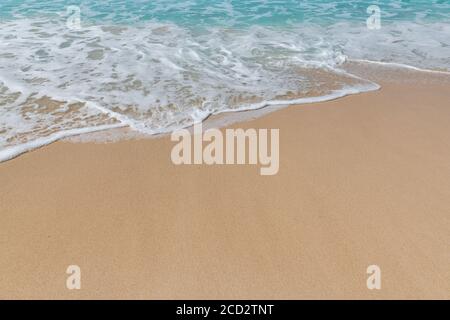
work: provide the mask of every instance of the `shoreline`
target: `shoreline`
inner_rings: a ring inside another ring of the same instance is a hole
[[[290,106],[251,120],[225,125],[231,128],[280,128],[280,172],[272,177],[259,176],[257,166],[246,165],[224,166],[174,166],[169,159],[173,144],[167,135],[152,139],[134,139],[104,144],[61,141],[0,164],[0,250],[3,256],[0,262],[0,299],[45,299],[334,299],[449,299],[450,283],[448,245],[450,241],[448,211],[450,207],[450,157],[448,120],[450,116],[448,85],[441,78],[419,77],[401,83],[393,78],[405,77],[394,70],[390,76],[383,75],[382,90],[309,105]],[[70,291],[66,289],[66,268],[74,263],[82,269],[82,289]],[[379,265],[382,273],[382,290],[366,289],[366,268],[373,264]]]
[[[352,77],[365,81],[374,87],[358,85],[352,87],[333,90],[324,95],[316,96],[308,96],[296,99],[283,101],[272,101],[266,102],[259,107],[249,109],[225,110],[214,114],[210,114],[204,119],[197,123],[202,123],[207,127],[221,127],[254,119],[269,113],[292,106],[305,105],[331,101],[353,95],[357,95],[379,90],[382,88],[380,83],[385,81],[383,74],[395,74],[396,81],[401,82],[399,74],[406,74],[411,73],[423,79],[439,79],[440,77],[450,84],[450,72],[439,70],[422,69],[414,66],[401,64],[364,60],[350,59],[344,68],[340,71]],[[108,131],[113,132],[117,129],[126,129],[130,131],[121,137],[117,136],[112,141],[119,141],[123,139],[134,138],[153,138],[168,135],[170,132],[163,132],[152,134],[147,134],[133,130],[125,123],[120,123],[116,124],[103,125],[96,127],[87,127],[58,131],[46,137],[41,137],[19,145],[13,145],[0,150],[0,165],[4,162],[12,160],[24,154],[49,145],[57,141],[63,140],[76,141],[90,141],[79,136],[93,136],[93,141],[98,140]],[[367,78],[361,77],[367,71],[371,71],[371,77]],[[101,140],[98,142],[108,142],[108,139]],[[184,128],[190,129],[193,125]],[[101,135],[96,135],[99,131]]]

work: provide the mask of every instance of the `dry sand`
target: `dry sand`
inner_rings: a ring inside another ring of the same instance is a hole
[[[211,299],[220,298],[271,299],[336,298],[341,299],[450,298],[450,86],[438,83],[404,84],[386,83],[380,91],[348,97],[330,102],[290,107],[232,127],[280,129],[280,172],[274,176],[260,176],[257,166],[174,166],[170,160],[171,142],[168,137],[103,144],[59,142],[0,165],[0,298],[90,298]],[[66,267],[72,264],[80,265],[82,272],[82,289],[66,290]],[[373,264],[379,265],[382,273],[382,290],[368,290],[366,268]]]

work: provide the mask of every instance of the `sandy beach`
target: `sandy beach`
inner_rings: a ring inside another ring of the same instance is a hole
[[[61,141],[0,164],[0,299],[88,299],[120,298],[160,299],[450,299],[450,93],[448,81],[431,80],[429,74],[415,73],[415,79],[423,77],[422,81],[383,81],[381,90],[327,102],[289,107],[250,121],[233,124],[233,128],[278,128],[280,132],[280,170],[275,176],[260,176],[258,167],[249,165],[188,165],[174,166],[169,157],[174,144],[167,136],[153,139],[136,139],[111,143],[76,143]],[[67,290],[66,285],[66,267],[77,264],[82,270],[82,290]],[[382,290],[368,290],[366,268],[374,264],[381,267]]]

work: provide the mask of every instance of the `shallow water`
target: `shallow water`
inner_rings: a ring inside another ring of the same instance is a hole
[[[128,126],[137,131],[151,134],[170,131],[202,120],[210,115],[228,111],[259,108],[265,105],[307,102],[313,99],[327,99],[378,88],[373,82],[347,74],[341,67],[345,61],[355,59],[404,64],[430,70],[450,70],[450,1],[294,1],[284,0],[266,1],[244,0],[239,1],[109,0],[96,1],[2,0],[0,7],[0,161],[8,159],[18,153],[68,135],[111,127]],[[374,3],[380,8],[380,29],[370,29],[366,21],[374,12],[367,8]],[[76,20],[79,8],[80,25]]]

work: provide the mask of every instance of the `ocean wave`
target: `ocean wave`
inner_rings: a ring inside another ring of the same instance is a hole
[[[307,22],[280,26],[254,25],[235,27],[212,25],[186,26],[170,22],[149,21],[139,24],[85,24],[80,31],[67,28],[64,18],[50,19],[46,17],[22,17],[0,21],[0,148],[3,152],[3,160],[11,157],[12,150],[24,150],[63,135],[83,133],[92,129],[125,126],[146,134],[168,132],[201,121],[212,114],[261,108],[267,105],[303,103],[377,89],[377,85],[368,80],[355,77],[342,71],[341,66],[348,59],[378,61],[382,63],[405,64],[415,68],[435,70],[448,70],[450,63],[450,26],[439,21],[425,25],[411,22],[401,22],[384,26],[379,30],[368,30],[364,24],[350,22],[340,22],[329,25],[319,25]]]

